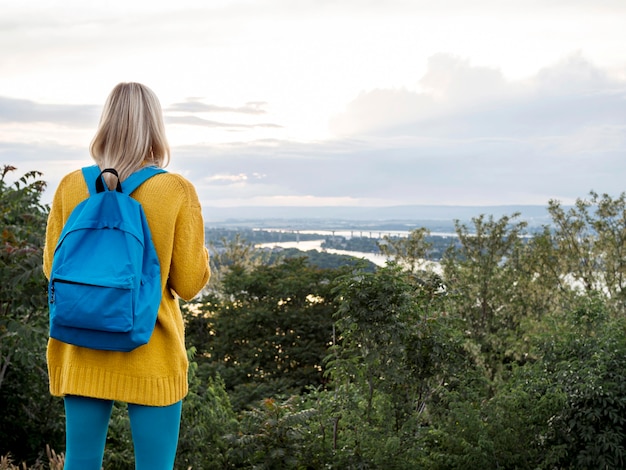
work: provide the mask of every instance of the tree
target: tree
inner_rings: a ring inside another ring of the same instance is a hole
[[[239,269],[250,270],[263,264],[267,257],[267,253],[255,248],[254,244],[248,242],[238,233],[231,238],[224,237],[218,242],[209,242],[211,273],[211,278],[209,284],[210,292],[216,293],[220,292],[221,287],[221,283],[225,275],[232,269]]]
[[[451,246],[443,260],[444,278],[448,291],[454,298],[454,308],[466,322],[466,334],[478,349],[475,360],[484,365],[490,377],[495,378],[501,371],[501,366],[505,360],[513,360],[507,356],[513,337],[517,336],[517,332],[521,319],[513,299],[520,298],[516,291],[519,268],[516,264],[523,245],[523,238],[526,222],[514,220],[520,215],[516,213],[511,216],[504,216],[495,221],[491,215],[487,218],[483,215],[472,219],[473,230],[456,220],[456,231],[459,238],[459,245]]]
[[[228,448],[224,436],[238,428],[238,424],[222,379],[218,376],[204,379],[198,375],[198,363],[191,360],[189,373],[189,393],[183,402],[180,437],[176,461],[176,468],[212,470],[227,468],[228,454]],[[195,353],[193,348],[189,353],[192,360]]]
[[[623,333],[626,321],[609,310],[600,294],[578,295],[574,309],[548,314],[537,321],[541,325],[530,339],[533,359],[513,368],[507,379],[487,393],[481,390],[479,378],[466,371],[462,386],[453,390],[443,389],[439,396],[432,427],[423,442],[426,458],[423,467],[437,469],[462,469],[469,468],[568,469],[589,468],[622,469],[626,462],[626,446],[624,442],[626,431],[626,340]]]
[[[41,320],[36,316],[47,306],[46,287],[42,272],[42,251],[47,209],[38,202],[45,185],[42,181],[34,180],[42,174],[35,172],[27,173],[12,185],[8,185],[5,180],[8,173],[15,170],[14,166],[3,166],[0,182],[1,237],[0,256],[0,301],[2,352],[0,359],[0,390],[8,370],[20,352],[28,354],[28,351],[20,351],[18,341],[26,331],[20,331],[20,326],[34,327],[32,319]],[[36,326],[43,326],[40,320]]]
[[[314,409],[300,409],[297,396],[293,396],[282,402],[269,398],[262,400],[259,406],[255,406],[243,412],[242,425],[240,433],[227,435],[226,439],[232,447],[229,453],[230,461],[238,468],[252,468],[260,470],[318,468],[322,466],[310,467],[314,462],[307,460],[307,436],[310,431],[310,418],[317,413]]]
[[[589,200],[577,199],[575,205],[567,211],[555,200],[550,201],[548,209],[552,217],[554,227],[553,238],[555,249],[555,264],[558,268],[557,274],[561,290],[570,290],[574,287],[587,293],[594,292],[603,292],[620,312],[625,313],[626,287],[626,194],[622,193],[619,197],[614,199],[606,194],[600,195],[592,190]]]
[[[429,251],[432,247],[432,243],[426,240],[431,231],[425,228],[419,228],[411,231],[407,237],[396,238],[385,235],[378,245],[381,253],[399,263],[405,264],[410,271],[414,271],[419,268],[423,269],[425,261],[429,259]]]
[[[19,459],[34,460],[43,452],[48,442],[54,447],[61,441],[63,428],[61,402],[49,396],[45,360],[45,353],[48,327],[46,281],[42,271],[42,252],[48,208],[40,202],[46,184],[38,179],[42,174],[35,171],[26,173],[10,185],[6,177],[17,168],[6,165],[0,171],[0,386],[0,455],[10,450]]]
[[[262,265],[248,271],[241,266],[233,265],[225,275],[222,282],[223,290],[217,295],[206,296],[194,308],[195,312],[187,315],[188,341],[198,348],[200,367],[206,372],[217,373],[223,378],[236,410],[263,399],[283,394],[301,393],[308,386],[323,383],[323,361],[332,338],[332,313],[335,308],[330,290],[337,270],[315,268],[308,265],[305,258],[292,258],[271,266]]]
[[[463,363],[463,354],[459,337],[453,327],[455,319],[446,314],[446,295],[441,283],[424,284],[422,279],[394,263],[371,273],[356,271],[341,277],[336,291],[339,307],[336,313],[337,342],[329,358],[328,368],[331,388],[324,396],[321,407],[328,408],[326,428],[333,429],[333,449],[340,468],[415,468],[416,457],[419,453],[416,438],[429,423],[428,410],[433,393],[449,381]]]
[[[625,318],[611,310],[612,302],[608,302],[599,292],[579,297],[575,309],[546,318],[542,332],[533,338],[541,359],[537,364],[535,380],[526,380],[527,384],[542,382],[551,384],[544,394],[559,392],[564,396],[564,405],[553,411],[548,421],[547,432],[544,433],[546,462],[545,468],[591,468],[620,469],[626,466],[626,444],[623,439],[626,434],[626,356]]]

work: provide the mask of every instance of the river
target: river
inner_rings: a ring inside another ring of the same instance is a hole
[[[325,249],[321,247],[322,243],[326,240],[322,239],[317,240],[296,241],[286,242],[274,242],[258,244],[255,246],[258,248],[273,248],[277,247],[284,248],[295,248],[302,251],[316,250],[321,252],[325,252],[333,254],[352,256],[358,258],[364,258],[374,263],[379,266],[384,266],[389,258],[381,254],[367,253],[333,249]],[[320,232],[312,232],[316,234]]]
[[[365,259],[379,266],[384,266],[390,260],[385,255],[379,254],[342,250],[332,249],[327,249],[320,247],[325,239],[317,240],[295,241],[285,242],[274,242],[257,244],[256,248],[294,248],[305,252],[311,250],[316,250],[320,252],[324,252],[333,254],[350,256],[361,259]],[[424,268],[429,267],[437,272],[441,272],[441,268],[439,263],[432,261],[424,261]],[[318,230],[311,233],[320,233]]]

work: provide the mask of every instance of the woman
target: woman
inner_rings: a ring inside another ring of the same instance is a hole
[[[165,172],[154,176],[142,184],[132,195],[143,206],[160,263],[162,296],[155,328],[149,343],[130,352],[110,352],[79,347],[49,339],[47,354],[51,394],[64,397],[66,413],[66,445],[65,470],[100,470],[113,401],[118,400],[128,404],[135,455],[136,469],[172,469],[177,448],[182,399],[187,393],[187,361],[183,321],[177,297],[188,300],[196,296],[209,279],[208,253],[204,243],[204,227],[198,197],[192,184],[179,175]],[[100,169],[113,168],[117,170],[121,182],[135,171],[147,165],[163,167],[169,163],[170,151],[165,134],[161,107],[157,97],[149,88],[137,83],[121,83],[114,88],[106,101],[98,129],[90,147],[91,154]],[[55,247],[62,229],[74,207],[89,196],[81,169],[64,176],[55,194],[48,221],[44,251],[44,272],[49,278]],[[110,188],[117,182],[113,175],[104,174]]]

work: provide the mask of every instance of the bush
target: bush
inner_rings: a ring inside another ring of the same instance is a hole
[[[42,271],[42,252],[48,208],[39,202],[46,184],[38,179],[42,174],[35,172],[28,172],[10,185],[7,181],[7,176],[17,169],[7,165],[0,169],[0,322],[0,438],[0,455],[10,452],[20,461],[33,462],[42,457],[46,443],[55,448],[61,447],[63,438],[62,401],[49,395],[45,358],[48,327],[46,281]]]

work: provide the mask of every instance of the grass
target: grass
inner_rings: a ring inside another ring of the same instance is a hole
[[[15,464],[10,454],[0,456],[0,470],[63,470],[64,464],[64,453],[58,454],[47,445],[46,448],[46,454],[48,459],[47,463],[37,461],[33,466],[28,467],[24,461],[20,464]]]

